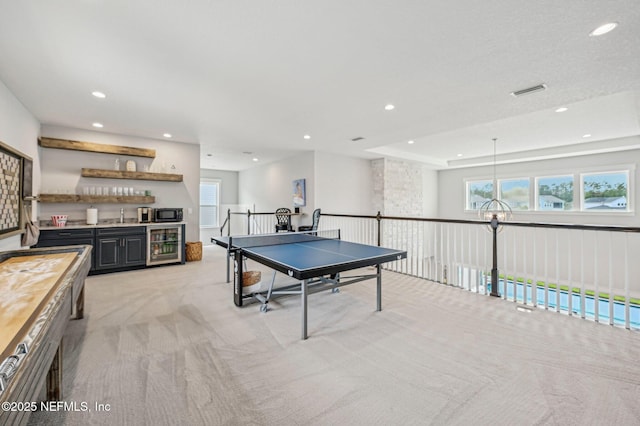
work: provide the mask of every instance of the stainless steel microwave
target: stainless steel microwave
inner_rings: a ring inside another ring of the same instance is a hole
[[[154,222],[179,222],[183,221],[183,208],[154,208],[153,211]]]

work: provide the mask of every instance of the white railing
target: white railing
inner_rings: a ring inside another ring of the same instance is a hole
[[[251,212],[250,210],[233,212],[229,209],[226,213],[226,218],[220,229],[221,234],[226,235],[245,235],[273,233],[275,229],[276,219],[274,212],[261,212],[263,213]]]
[[[399,249],[407,251],[407,258],[385,264],[387,270],[418,277],[482,294],[498,294],[502,299],[519,303],[525,307],[545,309],[630,329],[640,329],[640,264],[632,254],[640,252],[640,228],[503,222],[494,248],[492,231],[486,222],[438,219],[330,214],[322,213],[319,230],[340,229],[341,238],[348,241]],[[234,224],[230,229],[237,229],[239,220],[248,234],[271,233],[275,228],[275,217],[274,213],[247,213],[228,213],[228,220]],[[499,275],[496,292],[491,292],[491,274],[494,249],[497,250],[497,268]]]
[[[516,223],[502,223],[497,240],[500,297],[523,305],[551,310],[629,329],[640,329],[640,263],[632,259],[632,253],[640,253],[640,228],[634,228]],[[375,245],[380,234],[380,245],[407,251],[407,259],[386,264],[386,269],[484,294],[490,293],[493,248],[492,231],[485,222],[375,216],[355,216],[323,214],[320,229],[340,229],[343,240]]]

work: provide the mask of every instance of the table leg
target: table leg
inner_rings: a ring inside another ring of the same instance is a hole
[[[307,292],[308,286],[307,288],[308,281],[304,279],[301,283],[301,301],[302,307],[301,305],[302,315],[302,340],[307,339]]]
[[[234,268],[235,272],[234,279],[234,302],[236,306],[241,307],[243,304],[243,297],[242,293],[243,283],[242,279],[243,277],[243,271],[242,252],[237,250],[234,254]]]
[[[226,282],[229,283],[230,281],[230,270],[231,256],[231,252],[228,248],[227,252],[227,256],[226,273]]]
[[[76,302],[76,314],[75,318],[78,319],[83,319],[84,306],[84,302],[85,296],[84,297],[85,287],[83,283],[82,289],[78,298]]]
[[[377,311],[381,311],[381,266],[379,263],[376,268],[377,268]]]
[[[46,380],[47,396],[46,394],[47,401],[58,401],[62,400],[62,381],[63,343],[62,338],[51,364]]]

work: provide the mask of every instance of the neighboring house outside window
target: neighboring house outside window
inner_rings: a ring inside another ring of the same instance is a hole
[[[539,195],[539,210],[565,210],[565,201],[559,198],[552,195]]]
[[[585,199],[584,204],[584,210],[595,209],[626,209],[627,205],[626,197],[622,196],[623,197],[596,197]]]

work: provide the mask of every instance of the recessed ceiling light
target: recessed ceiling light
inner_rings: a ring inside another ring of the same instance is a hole
[[[385,105],[384,109],[388,111],[394,110],[395,106],[391,104],[386,104],[388,105]]]
[[[591,134],[585,134],[581,137],[586,138],[588,138],[592,136]]]
[[[589,35],[590,36],[598,36],[603,35],[611,31],[617,27],[618,23],[616,22],[611,22],[602,25],[593,30]]]
[[[102,93],[104,92],[97,91],[93,91],[92,94],[94,97],[103,99],[106,98],[106,94]]]
[[[410,140],[406,143],[410,144],[414,144],[414,140]]]
[[[311,136],[307,134],[306,134],[302,137],[307,140],[311,138]]]
[[[464,155],[460,153],[459,154],[458,152],[457,157],[461,157]]]
[[[557,109],[556,108],[555,112],[559,112],[558,113],[567,111],[569,109],[566,107],[561,107]]]
[[[102,124],[98,122],[94,122],[93,124],[92,122],[92,126],[98,128],[102,128],[104,127],[103,124]]]
[[[170,138],[173,136],[169,133],[165,133],[162,135],[166,138]]]
[[[254,157],[253,160],[254,162],[258,162],[260,160],[258,158]]]

